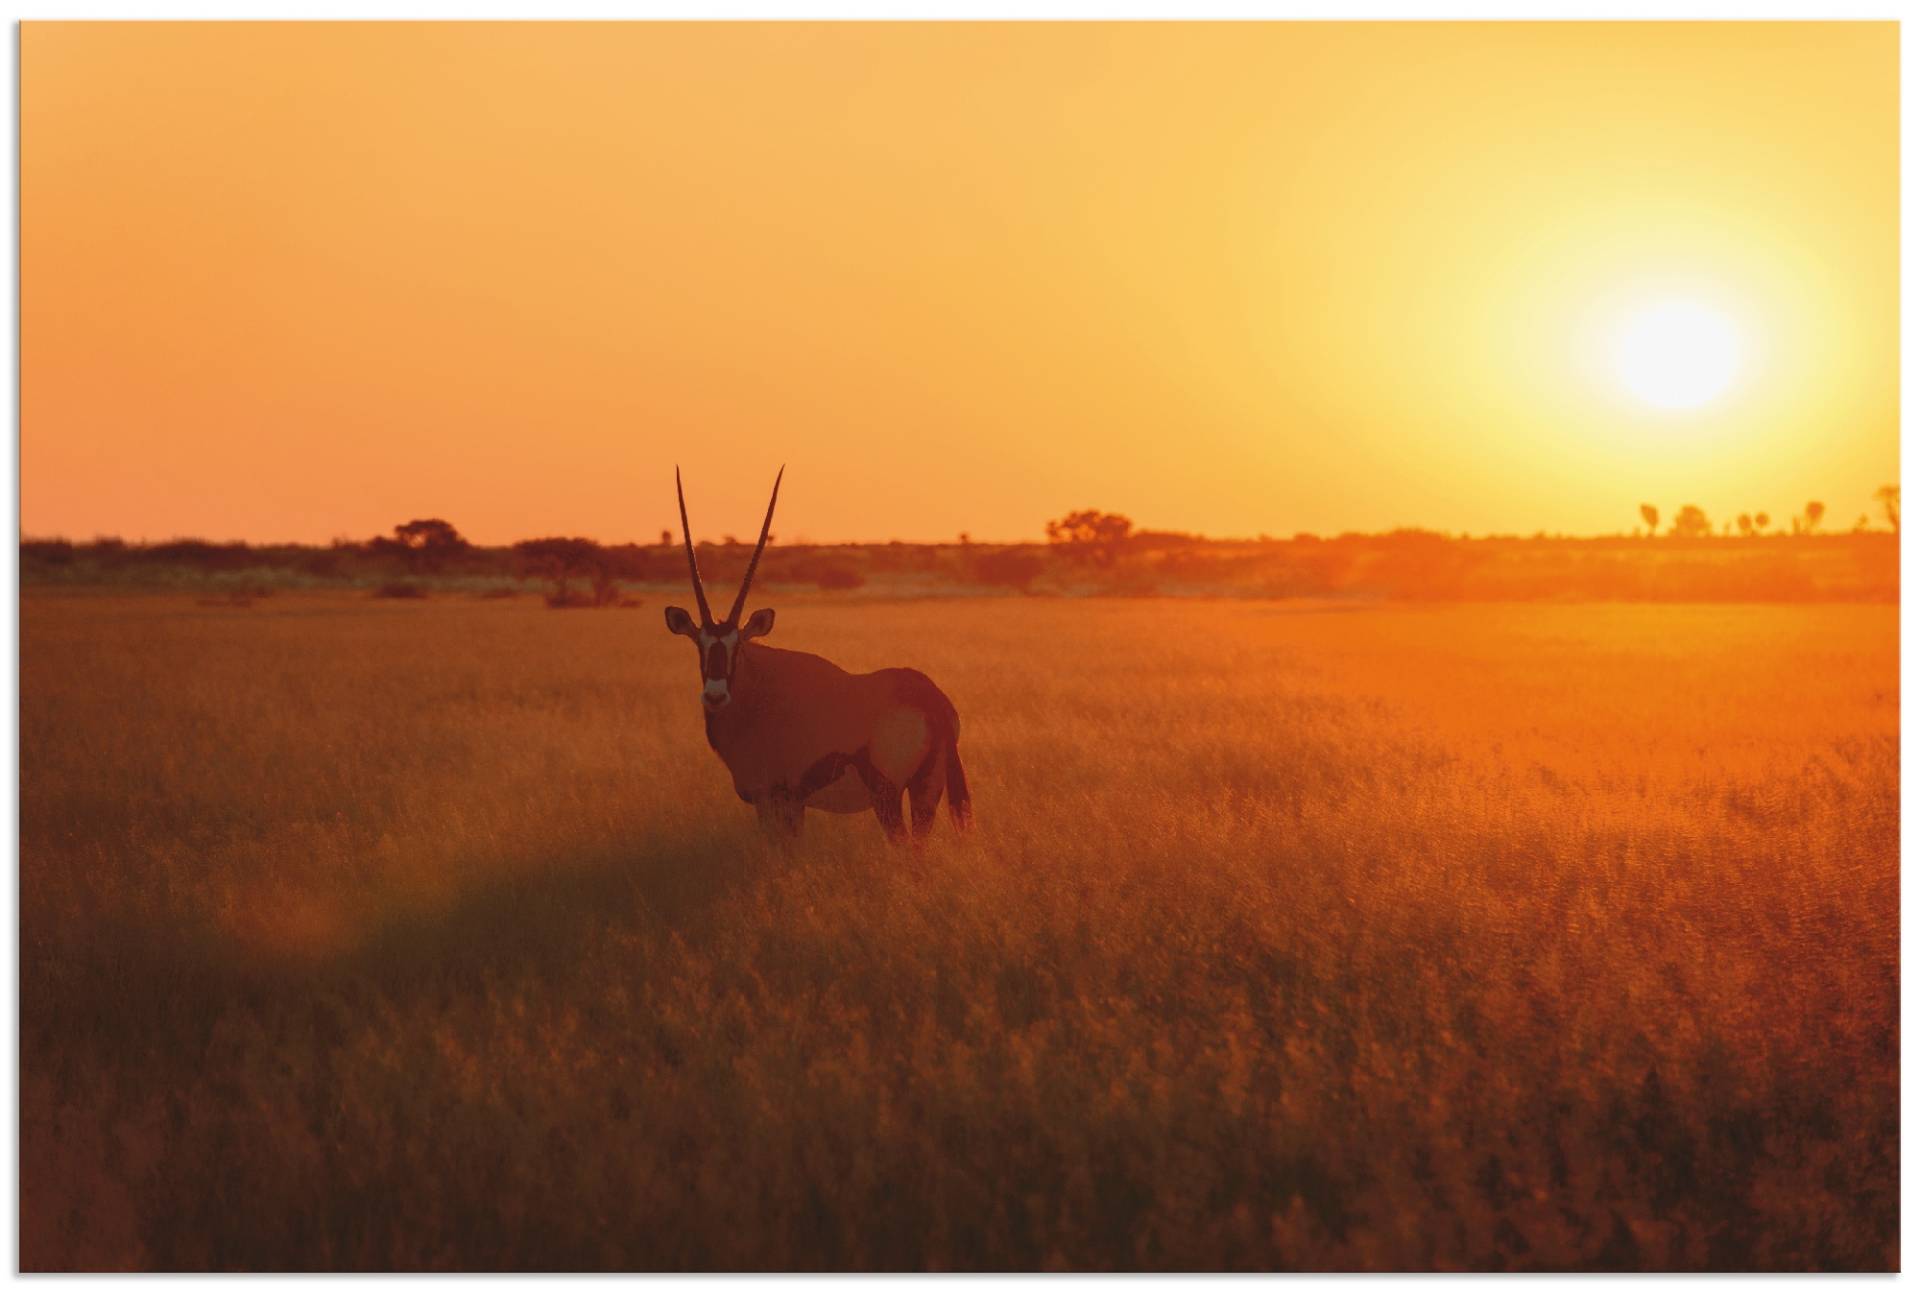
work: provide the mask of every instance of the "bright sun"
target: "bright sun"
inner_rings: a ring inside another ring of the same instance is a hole
[[[1660,408],[1680,410],[1700,407],[1726,391],[1739,371],[1742,339],[1733,323],[1723,314],[1696,301],[1675,299],[1646,306],[1624,318],[1613,346],[1613,369],[1624,386],[1640,400]]]

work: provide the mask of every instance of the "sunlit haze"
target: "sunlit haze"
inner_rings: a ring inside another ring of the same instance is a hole
[[[1653,405],[1671,409],[1693,409],[1725,393],[1739,371],[1740,340],[1737,328],[1724,316],[1694,301],[1663,301],[1635,312],[1622,323],[1615,354],[1620,379],[1635,395]]]
[[[673,466],[683,466],[696,533],[753,535],[776,468],[788,464],[777,531],[785,539],[1038,539],[1045,520],[1077,506],[1118,510],[1147,526],[1233,536],[1423,527],[1478,533],[1624,532],[1641,502],[1787,515],[1816,497],[1843,528],[1897,472],[1897,26],[1876,24],[729,25],[25,24],[21,40],[22,530],[34,535],[325,541],[443,515],[480,543],[554,533],[652,541],[674,522]]]

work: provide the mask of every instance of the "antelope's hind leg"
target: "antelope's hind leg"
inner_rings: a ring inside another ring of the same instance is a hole
[[[871,788],[874,810],[889,840],[895,842],[903,840],[907,833],[905,821],[902,812],[902,789],[881,777],[881,785]]]
[[[906,837],[906,827],[902,812],[902,787],[875,767],[868,751],[863,748],[853,761],[855,768],[868,791],[874,812],[890,841],[898,841]]]
[[[945,754],[937,751],[925,760],[907,786],[912,816],[912,833],[916,842],[924,839],[931,831],[943,790],[945,773]]]

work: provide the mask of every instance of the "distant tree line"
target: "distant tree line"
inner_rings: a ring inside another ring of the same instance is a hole
[[[1676,509],[1667,534],[1671,537],[1685,539],[1713,537],[1713,525],[1703,509],[1696,505],[1688,504]],[[1789,518],[1787,532],[1796,536],[1810,536],[1818,533],[1828,510],[1823,502],[1815,500],[1807,502],[1800,513]],[[1742,512],[1722,527],[1722,534],[1730,534],[1735,526],[1742,537],[1766,536],[1774,521],[1766,511]],[[1899,529],[1899,485],[1891,484],[1880,487],[1874,494],[1890,529],[1897,533]],[[1661,512],[1654,504],[1642,503],[1639,507],[1639,516],[1647,537],[1657,536]],[[1868,516],[1862,512],[1853,528],[1855,532],[1865,532],[1870,526]]]
[[[1633,600],[1887,599],[1898,594],[1897,550],[1883,541],[1858,549],[1833,544],[1699,545],[1649,546],[1641,538],[1453,537],[1428,530],[1228,541],[1138,527],[1124,514],[1087,508],[1067,512],[1044,525],[1045,542],[990,544],[965,535],[948,544],[772,545],[765,555],[759,581],[769,589],[806,587],[843,593],[875,584],[889,595],[951,594],[963,591],[1137,595],[1189,592],[1229,595],[1521,600],[1544,596]],[[581,536],[551,535],[495,548],[472,543],[443,517],[409,519],[376,538],[317,546],[225,543],[183,538],[159,543],[24,539],[20,547],[23,582],[176,586],[220,594],[211,603],[240,605],[277,588],[357,588],[394,599],[439,596],[512,597],[531,584],[556,608],[634,607],[642,587],[682,587],[687,571],[677,532],[663,531],[655,544],[605,544]],[[1720,525],[1719,533],[1764,536],[1821,534],[1828,509],[1810,503],[1781,530],[1765,512],[1748,512]],[[1653,504],[1642,504],[1638,533],[1699,540],[1717,532],[1703,508],[1689,503],[1665,518]],[[752,545],[727,540],[697,544],[700,567],[710,583],[727,584],[743,575]],[[1889,528],[1898,529],[1899,488],[1891,484],[1874,495]]]

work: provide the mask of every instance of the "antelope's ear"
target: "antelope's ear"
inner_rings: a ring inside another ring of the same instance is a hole
[[[665,622],[670,632],[691,638],[697,636],[697,630],[691,616],[686,610],[676,606],[668,606],[665,611]]]
[[[774,626],[775,612],[769,608],[763,608],[753,613],[740,632],[743,641],[769,634]]]

